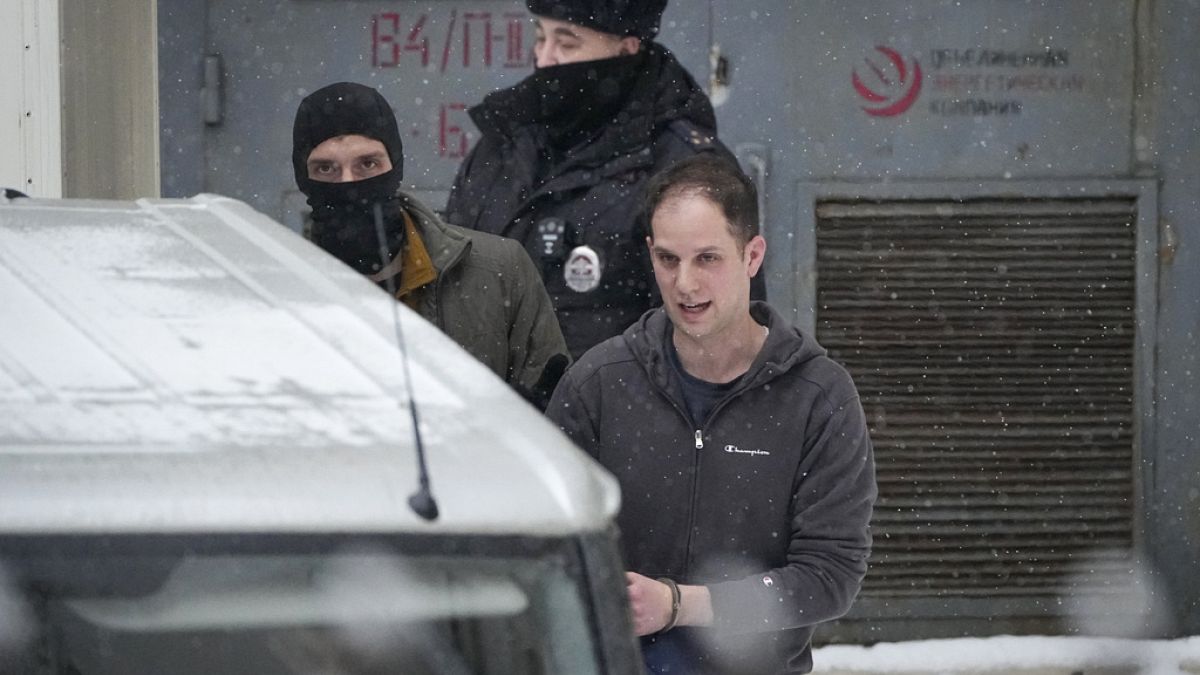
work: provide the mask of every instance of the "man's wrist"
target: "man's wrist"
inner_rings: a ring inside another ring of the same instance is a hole
[[[680,605],[679,614],[674,625],[703,626],[712,626],[714,617],[710,593],[708,587],[703,585],[679,585],[680,597]]]

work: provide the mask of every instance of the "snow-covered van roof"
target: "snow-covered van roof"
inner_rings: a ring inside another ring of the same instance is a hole
[[[415,445],[391,300],[385,292],[278,223],[233,199],[204,194],[190,199],[139,200],[135,202],[19,199],[0,203],[0,533],[203,532],[377,532],[396,531],[552,535],[604,529],[615,515],[618,497],[615,481],[499,379],[412,311],[399,307],[432,486],[442,515],[431,523],[418,518],[406,504],[417,483]]]

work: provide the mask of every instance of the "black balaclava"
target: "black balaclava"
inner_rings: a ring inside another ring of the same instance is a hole
[[[387,101],[375,89],[355,83],[341,82],[319,89],[302,100],[297,111],[293,129],[293,165],[297,187],[307,196],[313,219],[312,241],[364,275],[379,271],[385,261],[380,260],[379,245],[374,220],[374,205],[382,206],[389,255],[396,255],[404,243],[404,226],[401,200],[397,193],[403,173],[402,143],[394,113]],[[365,180],[342,183],[316,181],[308,177],[307,160],[313,149],[330,138],[355,134],[380,141],[386,148],[393,168],[387,172]]]

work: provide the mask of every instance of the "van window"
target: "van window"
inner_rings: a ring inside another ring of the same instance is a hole
[[[249,550],[181,550],[178,545],[118,545],[116,549],[50,546],[1,546],[4,582],[0,602],[23,620],[11,632],[7,654],[0,639],[0,670],[26,672],[119,673],[379,673],[598,673],[591,610],[571,547],[533,539],[498,549],[497,555],[480,555],[479,549],[444,537],[432,551],[414,553],[411,546],[388,546],[386,540],[340,542],[314,547],[289,545],[267,552],[259,541]]]

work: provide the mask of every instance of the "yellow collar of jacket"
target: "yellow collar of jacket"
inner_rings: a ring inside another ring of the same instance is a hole
[[[406,243],[401,252],[384,268],[377,273],[368,277],[378,283],[400,274],[396,297],[411,308],[416,308],[416,298],[412,295],[413,291],[430,283],[437,278],[437,271],[413,220],[405,210],[402,214],[405,222],[406,234]]]

